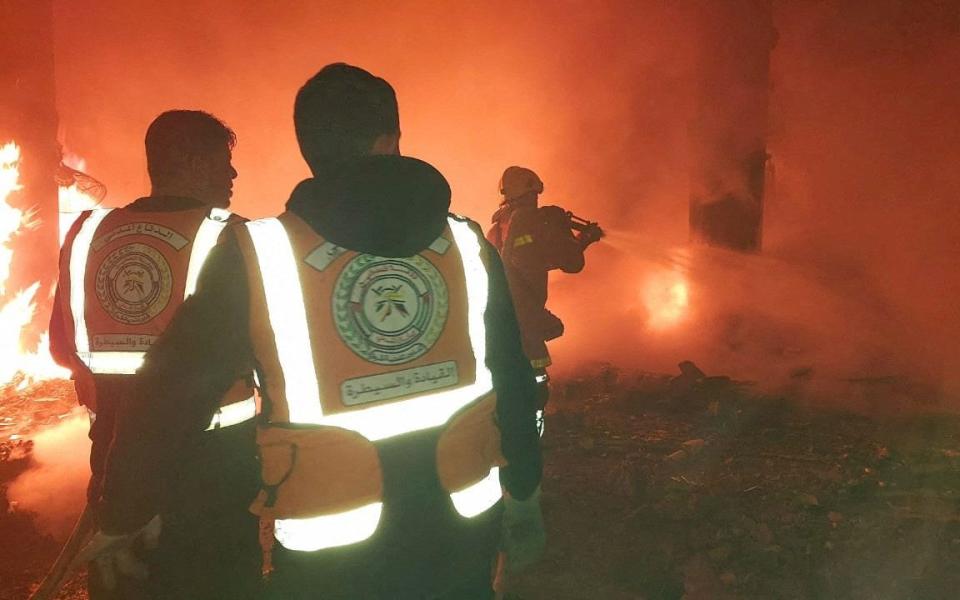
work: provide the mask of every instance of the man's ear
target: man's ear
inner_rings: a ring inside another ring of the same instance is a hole
[[[197,154],[195,155],[187,156],[185,163],[187,170],[191,175],[194,175],[205,172],[209,167],[209,162],[204,155]]]
[[[370,155],[400,155],[399,142],[402,133],[399,130],[392,133],[382,134],[375,139],[371,148]]]

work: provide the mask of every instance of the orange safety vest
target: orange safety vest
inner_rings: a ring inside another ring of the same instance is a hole
[[[250,510],[275,522],[275,537],[286,549],[310,551],[359,542],[375,534],[383,504],[382,472],[375,442],[412,432],[438,430],[437,473],[457,512],[469,518],[484,512],[500,499],[499,467],[503,465],[491,374],[486,365],[486,335],[484,322],[488,285],[482,240],[465,220],[451,216],[443,234],[428,248],[409,258],[385,258],[351,251],[327,241],[297,216],[286,212],[278,218],[250,222],[238,230],[237,240],[246,263],[250,294],[251,333],[266,421],[258,433],[264,486]]]
[[[97,209],[80,214],[81,223],[74,238],[66,242],[68,251],[62,254],[61,270],[67,269],[70,276],[69,301],[63,304],[66,330],[72,332],[77,358],[95,375],[133,375],[142,364],[145,353],[156,339],[165,331],[178,307],[195,291],[201,268],[224,228],[234,216],[227,210],[206,207],[180,211],[142,212],[120,209]],[[210,425],[211,430],[255,417],[256,408],[250,384],[242,377],[228,391]]]

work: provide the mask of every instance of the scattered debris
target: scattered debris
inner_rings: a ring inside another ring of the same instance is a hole
[[[680,449],[666,456],[666,459],[670,461],[677,462],[683,460],[688,456],[687,452],[682,449]]]
[[[545,439],[544,508],[550,542],[544,562],[512,581],[511,599],[656,598],[674,599],[949,598],[960,585],[960,474],[960,417],[937,415],[873,419],[833,410],[799,407],[784,398],[761,396],[750,384],[707,375],[691,362],[677,377],[600,368],[577,378],[559,382]],[[74,406],[70,382],[59,382],[59,388],[0,391],[0,441],[0,537],[17,542],[0,546],[0,589],[0,600],[22,597],[57,552],[54,543],[39,534],[29,516],[7,502],[2,486],[31,460],[31,436],[40,428],[56,422]],[[82,589],[80,576],[71,589]]]
[[[601,370],[558,384],[557,413],[546,435],[544,503],[550,538],[547,558],[536,569],[517,578],[511,598],[572,600],[585,598],[756,599],[953,597],[960,584],[960,474],[960,416],[887,415],[873,418],[762,395],[751,384],[708,375],[691,362],[676,376],[619,372],[615,378]],[[593,441],[589,453],[581,444],[587,437]]]

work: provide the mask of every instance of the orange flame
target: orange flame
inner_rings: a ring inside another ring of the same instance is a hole
[[[646,282],[642,296],[648,315],[647,323],[650,328],[658,330],[669,328],[681,322],[687,316],[689,305],[689,289],[687,281],[683,273],[677,269],[661,271],[652,275]]]
[[[35,352],[24,349],[20,340],[23,330],[32,321],[37,310],[35,296],[41,284],[38,280],[25,289],[17,291],[11,299],[0,306],[0,340],[16,340],[16,343],[0,343],[0,385],[6,385],[18,378],[20,388],[39,380],[70,377],[69,371],[55,364],[50,356],[48,335],[44,333]],[[7,282],[14,257],[14,251],[11,242],[17,233],[25,228],[39,225],[32,214],[10,206],[7,202],[10,195],[22,189],[19,181],[20,149],[13,141],[0,147],[0,297],[5,295]],[[77,216],[76,211],[97,206],[97,201],[82,193],[74,186],[59,188],[61,207],[71,212],[61,216],[60,231],[61,244],[67,227]]]

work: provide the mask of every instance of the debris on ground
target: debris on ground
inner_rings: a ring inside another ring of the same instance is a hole
[[[7,498],[7,487],[15,478],[33,465],[33,445],[32,436],[46,428],[52,427],[73,414],[77,404],[72,382],[64,380],[50,380],[28,385],[22,379],[15,379],[10,384],[0,387],[0,538],[9,542],[0,545],[0,600],[23,600],[44,575],[60,550],[58,541],[40,531],[34,515],[23,510]],[[86,598],[83,573],[78,573],[66,585],[59,596],[60,600],[82,600]]]
[[[960,585],[960,572],[954,567],[960,558],[960,415],[927,414],[869,417],[837,409],[803,406],[787,398],[764,396],[749,383],[708,375],[692,363],[684,363],[678,376],[624,372],[606,365],[556,384],[547,417],[543,502],[549,539],[547,555],[538,566],[514,582],[511,600],[615,598],[660,599],[916,599],[953,598]]]
[[[543,505],[549,541],[545,558],[532,570],[513,579],[507,597],[512,600],[579,600],[872,599],[896,600],[954,598],[960,583],[960,433],[960,416],[929,414],[869,417],[835,408],[803,406],[788,398],[763,395],[750,383],[705,373],[692,362],[683,365],[678,376],[623,371],[607,364],[556,383],[547,416]],[[37,387],[0,389],[0,423],[12,424],[0,428],[0,538],[17,542],[0,545],[0,600],[23,599],[54,559],[59,545],[39,532],[31,516],[6,501],[5,486],[30,464],[31,437],[75,406],[70,382],[47,382]],[[72,580],[60,599],[84,599],[82,574]],[[909,387],[898,381],[871,381],[857,385]]]

